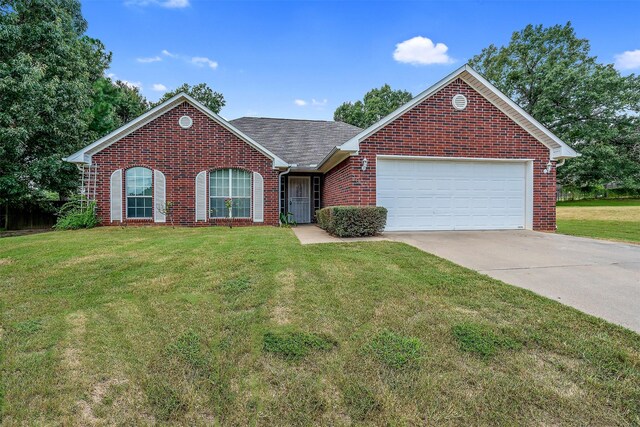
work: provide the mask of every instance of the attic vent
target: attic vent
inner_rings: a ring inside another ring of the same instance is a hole
[[[179,125],[183,128],[186,129],[191,127],[193,123],[193,121],[191,118],[191,117],[185,115],[185,116],[180,117],[179,121]]]
[[[464,110],[467,106],[467,99],[464,95],[460,94],[456,94],[452,99],[452,104],[455,109],[460,110]]]

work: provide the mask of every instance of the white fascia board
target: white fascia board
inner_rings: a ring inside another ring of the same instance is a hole
[[[379,121],[364,130],[343,144],[337,147],[338,151],[359,151],[359,143],[419,104],[459,77],[476,90],[478,90],[470,81],[475,80],[502,101],[507,107],[497,104],[481,93],[486,99],[530,133],[538,140],[549,148],[551,159],[558,159],[575,157],[579,154],[561,140],[516,104],[478,73],[469,66],[464,65],[451,73]],[[522,120],[531,124],[541,135],[534,134],[522,125]],[[473,79],[465,78],[466,72]],[[513,116],[520,116],[520,121]]]
[[[340,146],[336,146],[317,164],[316,169],[322,172],[326,172],[346,158],[352,155],[355,155],[359,152],[356,150],[341,149]],[[338,161],[332,161],[336,159],[336,155],[339,155]]]
[[[273,160],[273,168],[283,168],[288,167],[288,163],[283,160],[232,125],[224,119],[209,109],[187,94],[182,92],[169,99],[163,103],[155,107],[133,120],[87,146],[75,153],[63,159],[63,160],[74,163],[85,163],[90,164],[92,155],[104,149],[145,125],[151,121],[185,101],[188,102],[222,126],[252,146],[260,152]]]

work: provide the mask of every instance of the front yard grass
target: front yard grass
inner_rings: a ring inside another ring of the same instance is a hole
[[[262,227],[229,229],[113,228],[50,233],[0,240],[0,425],[352,425],[631,425],[640,423],[640,335],[399,243],[377,242],[300,246],[291,230]]]
[[[559,202],[557,208],[557,224],[559,233],[588,237],[636,243],[640,243],[640,199],[630,199],[608,200],[587,200],[568,202]]]

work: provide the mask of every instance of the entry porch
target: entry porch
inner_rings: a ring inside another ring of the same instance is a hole
[[[298,224],[315,223],[315,213],[321,206],[322,174],[306,173],[298,173],[290,172],[281,176],[280,189],[280,212],[285,215],[289,214]]]

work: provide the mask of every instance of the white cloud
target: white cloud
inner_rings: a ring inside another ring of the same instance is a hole
[[[162,58],[159,56],[155,56],[153,57],[147,57],[137,58],[137,62],[144,63],[150,63],[162,61]]]
[[[319,100],[313,98],[309,101],[302,99],[296,99],[293,101],[295,105],[302,107],[304,107],[310,105],[314,107],[321,107],[319,108],[326,106],[329,100],[325,99]]]
[[[217,62],[213,61],[206,57],[192,57],[191,59],[191,63],[201,67],[206,65],[211,68],[215,70],[218,66]]]
[[[125,85],[133,89],[133,88],[137,88],[141,90],[142,90],[142,83],[139,81],[132,82],[130,81],[125,80],[121,80]]]
[[[615,67],[621,70],[626,70],[640,68],[640,49],[632,51],[626,51],[621,54],[617,54],[613,57],[615,57]]]
[[[439,64],[448,64],[454,62],[452,58],[447,55],[448,48],[445,44],[441,43],[434,44],[431,39],[421,36],[417,36],[397,44],[393,56],[396,61],[416,65]]]
[[[167,90],[167,87],[164,85],[160,83],[156,83],[152,85],[152,90],[162,92]]]
[[[173,9],[185,8],[190,6],[190,0],[126,0],[124,5],[133,6],[137,6],[141,7],[150,6],[159,6],[164,8]]]
[[[207,67],[213,70],[217,69],[219,64],[215,61],[207,57],[201,56],[195,56],[191,57],[177,53],[173,53],[167,50],[168,49],[163,49],[161,52],[162,55],[169,58],[178,59],[194,65],[200,67]]]
[[[167,8],[185,8],[190,6],[190,4],[189,0],[166,0],[160,2],[160,6]]]
[[[117,78],[116,77],[115,73],[111,73],[113,72],[105,74],[106,77],[113,80],[113,79]]]

